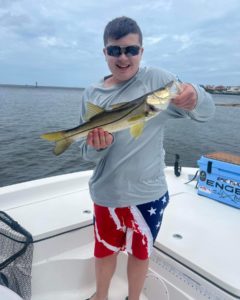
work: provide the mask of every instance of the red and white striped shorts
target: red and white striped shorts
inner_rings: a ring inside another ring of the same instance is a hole
[[[140,259],[146,259],[150,256],[153,246],[155,240],[159,231],[161,224],[164,210],[169,202],[169,197],[167,192],[164,196],[157,200],[143,204],[135,206],[117,208],[105,207],[94,204],[95,220],[94,218],[95,248],[94,253],[95,257],[102,258],[117,252],[126,250],[129,253]]]

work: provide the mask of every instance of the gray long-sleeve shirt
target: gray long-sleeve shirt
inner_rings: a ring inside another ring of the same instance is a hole
[[[155,117],[146,122],[142,135],[138,139],[134,139],[127,130],[114,133],[114,143],[104,150],[98,151],[92,147],[87,145],[85,141],[79,142],[82,158],[86,161],[90,161],[96,164],[93,175],[89,183],[90,193],[94,202],[99,205],[111,207],[121,207],[140,204],[155,200],[161,197],[167,190],[167,184],[165,179],[164,170],[165,166],[164,159],[165,153],[163,147],[163,136],[164,126],[167,121],[174,118],[190,118],[196,121],[204,122],[213,116],[215,109],[211,96],[198,86],[193,85],[197,92],[198,97],[196,107],[191,111],[187,111],[178,108],[174,105],[170,104],[167,109]],[[128,81],[111,87],[104,87],[103,80],[85,90],[83,97],[83,105],[81,111],[81,122],[84,122],[84,117],[86,113],[86,101],[91,102],[109,110],[113,104],[124,102],[131,101],[147,93],[157,89],[165,85],[172,80],[176,80],[174,75],[161,69],[149,68],[139,68],[138,73]]]

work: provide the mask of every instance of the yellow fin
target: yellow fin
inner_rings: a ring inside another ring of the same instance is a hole
[[[137,115],[136,115],[128,119],[128,122],[132,122],[137,121],[143,119],[144,119],[145,115],[144,117],[144,114],[139,114]]]
[[[60,131],[56,132],[52,132],[40,135],[42,136],[40,137],[49,141],[57,141],[62,139],[66,136],[64,136],[64,132],[63,131]]]
[[[61,154],[71,145],[72,141],[68,139],[62,139],[64,140],[57,141],[54,149],[53,152],[55,155],[59,155]]]
[[[144,122],[140,123],[131,127],[130,132],[130,133],[133,137],[137,139],[142,133],[144,128]]]
[[[104,110],[103,108],[96,105],[92,103],[88,102],[87,103],[87,112],[85,116],[85,120],[89,120],[94,116],[103,112]]]

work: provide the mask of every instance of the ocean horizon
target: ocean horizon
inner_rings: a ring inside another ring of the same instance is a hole
[[[41,134],[51,131],[67,129],[78,126],[79,121],[81,97],[83,88],[43,87],[8,85],[0,85],[0,155],[1,159],[0,172],[0,187],[26,181],[63,174],[81,171],[85,169],[80,156],[77,144],[72,145],[68,151],[57,158],[52,152],[53,144],[40,138]],[[165,159],[166,165],[170,166],[174,164],[176,154],[180,154],[180,162],[182,166],[193,167],[198,167],[197,162],[201,156],[208,153],[220,151],[240,155],[239,139],[240,125],[240,107],[233,107],[217,106],[214,118],[205,124],[186,119],[174,120],[168,123],[165,129],[164,147],[166,152]],[[219,95],[212,95],[215,102],[227,104],[240,103],[240,96]]]

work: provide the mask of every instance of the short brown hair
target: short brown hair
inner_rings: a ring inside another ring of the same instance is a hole
[[[123,16],[124,17],[119,17],[114,19],[107,24],[105,28],[103,37],[104,41],[104,45],[106,45],[109,39],[115,39],[117,40],[131,33],[138,34],[139,36],[139,41],[141,46],[142,44],[142,33],[140,28],[137,23],[133,19]]]

